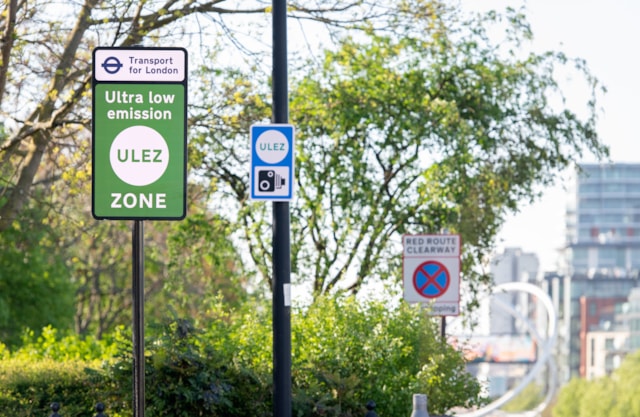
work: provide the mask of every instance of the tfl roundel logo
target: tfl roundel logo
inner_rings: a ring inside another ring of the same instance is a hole
[[[123,65],[116,56],[111,56],[105,59],[105,60],[101,65],[104,70],[108,73],[113,75],[117,73],[123,66]]]

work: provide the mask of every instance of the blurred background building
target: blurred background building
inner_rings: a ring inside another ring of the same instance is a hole
[[[576,176],[574,199],[567,211],[567,271],[562,271],[570,278],[569,319],[570,342],[569,353],[570,376],[589,378],[610,373],[631,348],[629,341],[630,297],[633,288],[637,287],[640,267],[640,164],[615,164],[584,164],[579,166]],[[606,364],[605,370],[595,364]],[[612,359],[599,360],[606,357]]]
[[[572,197],[566,213],[566,243],[563,259],[556,271],[541,274],[536,254],[523,252],[520,248],[507,248],[491,261],[491,272],[496,285],[506,282],[529,282],[543,287],[550,296],[559,318],[556,356],[559,384],[565,383],[572,377],[593,378],[609,374],[619,366],[627,353],[640,349],[640,291],[638,287],[640,272],[640,164],[614,163],[610,164],[581,164],[576,172],[574,187],[570,192]],[[495,335],[519,337],[528,331],[514,316],[490,308],[490,334]],[[543,328],[542,318],[528,295],[496,294],[494,298],[510,305],[520,314]],[[489,390],[492,395],[499,395],[512,385],[519,372],[502,371],[488,372]]]

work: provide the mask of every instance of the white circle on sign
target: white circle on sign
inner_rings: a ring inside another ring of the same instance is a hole
[[[261,160],[267,163],[274,164],[283,160],[287,155],[289,151],[289,144],[285,135],[277,130],[267,130],[260,135],[256,141],[255,150]]]
[[[169,153],[167,143],[159,132],[147,126],[132,126],[121,131],[114,140],[110,149],[110,163],[115,174],[125,183],[136,186],[143,186],[151,184],[158,180],[164,173],[168,165],[169,159]]]

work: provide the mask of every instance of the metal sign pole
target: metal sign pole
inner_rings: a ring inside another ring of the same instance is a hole
[[[144,243],[143,232],[144,226],[142,220],[135,220],[133,226],[132,246],[133,256],[133,280],[132,284],[133,306],[133,388],[133,405],[134,417],[144,417],[145,411],[145,374],[144,351]]]
[[[273,404],[274,416],[283,417],[290,417],[292,413],[291,398],[291,327],[290,294],[290,213],[289,202],[277,201],[273,203],[273,303],[272,307],[273,315],[273,370],[274,393]],[[287,61],[287,0],[273,0],[272,16],[273,20],[273,123],[288,123],[288,84]]]

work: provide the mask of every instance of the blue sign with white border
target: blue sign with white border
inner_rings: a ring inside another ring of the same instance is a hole
[[[273,124],[269,125],[251,125],[250,199],[255,200],[289,201],[293,198],[294,164],[293,152],[294,148],[294,126],[286,124]]]

